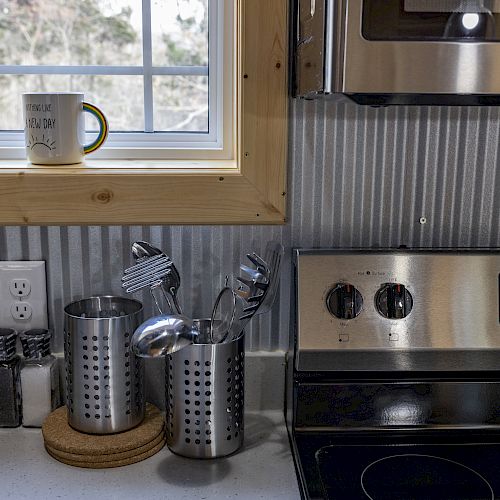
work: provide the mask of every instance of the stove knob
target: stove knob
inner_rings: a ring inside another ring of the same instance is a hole
[[[413,300],[412,296],[405,286],[401,284],[385,284],[378,291],[375,298],[376,306],[379,313],[383,316],[389,319],[402,319],[409,315],[413,306]]]
[[[363,303],[363,299],[361,294],[353,285],[346,283],[337,283],[329,293],[326,301],[329,312],[337,318],[347,320],[357,317],[361,311]]]

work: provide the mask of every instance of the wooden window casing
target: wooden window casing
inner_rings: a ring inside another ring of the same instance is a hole
[[[83,164],[68,166],[37,166],[14,160],[0,161],[0,224],[7,225],[210,224],[284,224],[286,217],[286,163],[288,124],[287,116],[288,24],[288,0],[237,0],[236,128],[234,132],[236,138],[235,157],[231,160],[195,160],[173,161],[151,160],[89,160]]]

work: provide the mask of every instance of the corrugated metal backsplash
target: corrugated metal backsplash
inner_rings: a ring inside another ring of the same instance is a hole
[[[93,294],[108,293],[121,294],[120,281],[123,268],[131,265],[130,242],[141,239],[149,240],[172,256],[181,273],[182,283],[179,295],[187,314],[207,316],[225,274],[238,272],[238,265],[248,251],[262,252],[269,239],[281,240],[287,250],[279,299],[272,313],[254,321],[247,337],[247,348],[253,350],[273,350],[287,347],[289,331],[290,272],[290,248],[295,247],[396,247],[400,245],[427,247],[500,247],[500,199],[499,144],[500,108],[394,107],[376,109],[324,101],[295,101],[291,103],[289,170],[289,223],[285,226],[216,226],[0,227],[0,260],[42,259],[47,261],[49,312],[51,323],[56,332],[55,348],[62,351],[62,309],[67,302]],[[144,293],[136,296],[146,304],[146,314],[153,314],[150,297]]]

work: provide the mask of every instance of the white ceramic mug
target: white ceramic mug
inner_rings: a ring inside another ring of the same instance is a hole
[[[25,128],[25,139],[26,151],[28,160],[35,164],[54,165],[80,163],[85,155],[98,149],[106,140],[108,132],[108,123],[103,113],[95,106],[83,101],[83,93],[61,92],[47,92],[23,93],[23,108]],[[91,144],[85,146],[85,123],[83,111],[90,112],[98,119],[100,130],[98,136]]]

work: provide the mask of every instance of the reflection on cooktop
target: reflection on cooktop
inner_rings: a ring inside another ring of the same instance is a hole
[[[316,457],[325,497],[331,500],[464,500],[497,500],[500,490],[500,482],[498,472],[500,453],[500,445],[478,444],[464,444],[462,445],[374,445],[370,446],[352,445],[327,446],[317,450]]]

